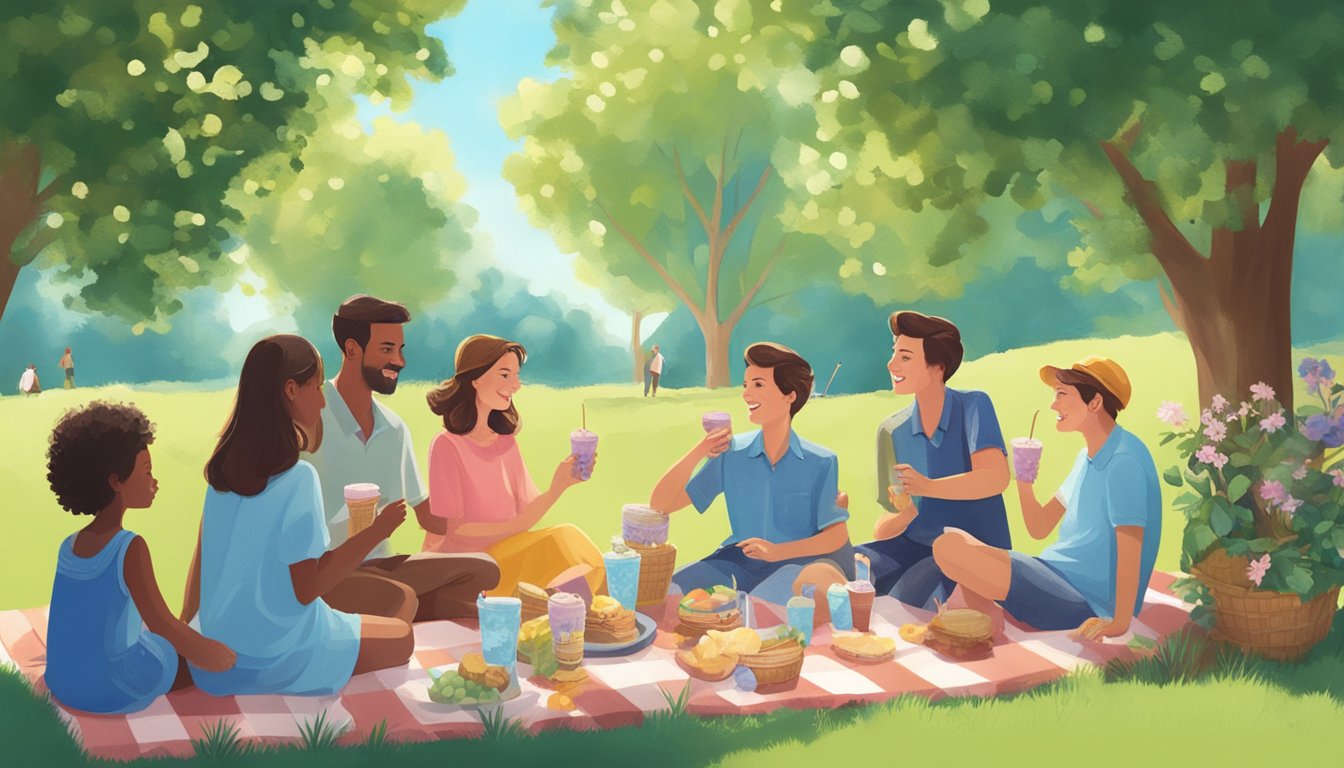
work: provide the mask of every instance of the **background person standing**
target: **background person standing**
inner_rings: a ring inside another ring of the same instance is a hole
[[[649,372],[652,389],[652,396],[656,397],[659,381],[663,370],[665,359],[660,353],[660,348],[657,344],[652,347],[652,357],[649,363]]]
[[[20,392],[26,395],[32,395],[41,393],[40,382],[37,375],[35,364],[30,363],[29,367],[24,371],[20,378],[19,387]]]
[[[65,375],[64,388],[69,389],[74,388],[74,366],[70,347],[66,347],[65,351],[58,364],[64,371]]]

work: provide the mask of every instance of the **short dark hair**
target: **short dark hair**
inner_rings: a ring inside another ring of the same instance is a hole
[[[744,351],[744,360],[747,364],[771,369],[775,383],[784,395],[795,394],[795,399],[790,408],[791,417],[797,414],[805,404],[810,396],[814,381],[812,367],[795,350],[770,342],[759,342],[751,345]]]
[[[61,507],[75,515],[95,515],[114,500],[115,494],[107,480],[112,474],[124,481],[134,469],[136,457],[154,441],[154,426],[135,405],[95,401],[82,408],[67,411],[56,424],[49,439],[47,479]]]
[[[1090,403],[1097,395],[1101,395],[1103,408],[1113,420],[1117,418],[1119,411],[1124,408],[1118,397],[1109,390],[1094,377],[1087,373],[1072,369],[1061,369],[1056,373],[1056,378],[1060,384],[1073,387],[1077,390],[1084,403]]]
[[[317,435],[308,435],[295,424],[284,404],[284,386],[290,379],[303,386],[322,373],[322,361],[313,345],[303,337],[285,334],[267,337],[253,345],[244,362],[233,409],[206,466],[205,475],[210,486],[218,491],[254,497],[266,488],[269,478],[294,466],[301,451],[316,451],[321,442],[320,421]]]
[[[371,335],[371,324],[403,324],[409,322],[411,318],[409,311],[403,304],[385,301],[368,295],[359,294],[352,296],[342,303],[333,318],[332,328],[334,337],[343,355],[345,342],[353,338],[362,350],[367,346]]]
[[[964,351],[959,330],[955,324],[945,318],[934,316],[928,316],[912,311],[899,311],[891,314],[889,324],[892,334],[922,339],[925,359],[928,365],[940,365],[943,369],[943,381],[947,382],[958,369],[964,357]]]

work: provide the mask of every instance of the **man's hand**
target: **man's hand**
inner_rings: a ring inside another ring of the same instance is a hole
[[[917,514],[917,510],[910,495],[897,489],[896,485],[890,485],[888,488],[888,499],[891,507],[899,513],[908,513],[912,515]]]
[[[900,480],[905,494],[922,497],[929,496],[934,481],[920,473],[909,464],[897,464],[893,467]]]
[[[732,437],[731,427],[724,427],[708,433],[700,440],[695,449],[696,455],[703,459],[716,457],[729,449]]]
[[[1119,637],[1129,631],[1129,622],[1120,623],[1112,619],[1094,617],[1088,619],[1076,630],[1068,634],[1072,639],[1097,642],[1109,637]]]
[[[747,557],[773,563],[779,559],[777,545],[760,538],[748,538],[736,544]]]
[[[388,538],[405,520],[407,516],[406,503],[404,499],[399,499],[388,504],[380,510],[372,525],[380,534],[379,539]]]

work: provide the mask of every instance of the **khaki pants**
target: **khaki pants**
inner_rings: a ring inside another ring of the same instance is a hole
[[[344,612],[401,618],[408,621],[428,621],[476,616],[476,599],[479,594],[494,588],[499,580],[499,569],[493,559],[483,554],[455,554],[417,553],[367,561],[323,597],[331,607]]]

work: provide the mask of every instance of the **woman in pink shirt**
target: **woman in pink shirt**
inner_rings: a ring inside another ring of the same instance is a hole
[[[575,458],[571,455],[559,462],[547,491],[539,492],[526,468],[516,440],[521,420],[512,399],[521,386],[519,372],[527,354],[520,344],[489,335],[476,335],[464,340],[455,353],[455,375],[427,394],[430,410],[443,418],[445,429],[432,440],[429,450],[429,485],[432,513],[447,519],[449,527],[444,535],[427,534],[423,550],[435,552],[486,552],[499,564],[500,578],[495,594],[512,595],[520,581],[545,586],[564,570],[583,563],[592,567],[586,577],[594,594],[601,593],[605,581],[602,556],[588,536],[572,524],[532,530],[568,487],[581,481],[570,472]]]

